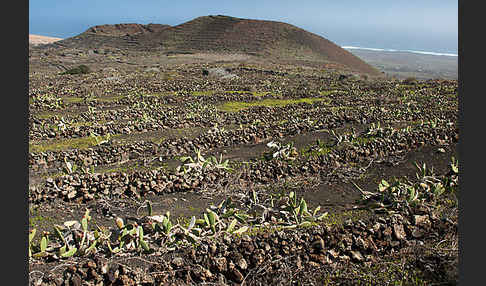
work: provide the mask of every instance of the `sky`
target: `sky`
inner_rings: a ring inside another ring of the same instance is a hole
[[[242,18],[278,21],[285,22],[321,36],[341,46],[352,46],[389,49],[426,51],[448,53],[458,53],[458,1],[444,0],[370,0],[366,1],[348,0],[297,0],[248,0],[244,1],[228,0],[224,1],[208,0],[179,1],[145,0],[29,0],[29,33],[47,36],[65,38],[75,36],[96,25],[126,23],[136,23],[143,24],[154,23],[175,26],[200,16],[215,15],[224,15]]]

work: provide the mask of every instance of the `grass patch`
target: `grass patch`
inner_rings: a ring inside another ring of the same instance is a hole
[[[377,138],[375,137],[356,137],[358,138],[354,138],[351,142],[353,145],[358,146],[364,145],[375,140]]]
[[[251,94],[256,97],[262,97],[268,94],[272,94],[272,92],[264,91],[225,91],[225,93],[234,94]]]
[[[54,219],[40,215],[35,215],[37,216],[29,216],[29,225],[32,229],[33,228],[39,227],[39,225],[44,225],[49,224],[49,225],[54,223]]]
[[[209,96],[213,95],[216,91],[212,90],[207,90],[209,91],[194,91],[190,93],[194,96]]]
[[[44,215],[39,214],[38,210],[33,208],[29,208],[29,227],[33,228],[37,228],[40,226],[52,225],[55,221],[52,217],[48,217]]]
[[[360,210],[350,210],[342,212],[328,213],[329,214],[325,217],[321,223],[326,225],[333,226],[337,226],[339,227],[343,226],[344,222],[350,220],[351,222],[355,222],[359,220],[363,220],[375,214],[373,214],[373,213],[368,210],[364,209]]]
[[[255,97],[262,97],[268,94],[276,94],[268,91],[255,91],[235,90],[229,90],[227,91],[220,91],[221,93],[228,94],[250,94],[254,96]],[[210,90],[206,91],[195,91],[190,93],[194,96],[210,96],[214,94],[219,91],[213,90]]]
[[[41,112],[43,113],[33,114],[39,119],[47,119],[55,117],[60,115],[59,113],[53,112]]]
[[[165,137],[160,137],[158,138],[154,138],[149,141],[153,142],[155,144],[159,145],[163,143],[163,142],[167,140]]]
[[[67,97],[64,97],[62,98],[63,102],[67,104],[80,103],[84,101],[85,100],[81,97],[78,97],[71,96]]]
[[[322,285],[375,285],[431,285],[430,280],[422,270],[414,266],[414,261],[410,259],[405,260],[388,257],[370,265],[364,265],[356,264],[346,269],[342,268],[338,268],[332,273],[326,273],[320,278]],[[441,285],[439,283],[433,285]]]
[[[326,145],[322,146],[321,146],[317,149],[313,149],[310,147],[305,148],[300,151],[301,155],[307,158],[315,158],[321,155],[325,155],[331,152],[333,148],[333,146],[329,146]]]
[[[327,101],[327,99],[319,98],[301,98],[299,99],[266,99],[257,101],[247,102],[228,102],[218,107],[219,110],[227,112],[237,112],[249,108],[257,106],[276,107],[282,107],[287,105],[303,103],[314,104],[312,103],[318,102]]]
[[[90,70],[88,66],[84,65],[80,65],[71,69],[69,69],[59,74],[63,75],[68,74],[72,75],[79,74],[86,74],[90,73]]]
[[[50,151],[59,151],[73,149],[86,149],[95,146],[96,144],[95,140],[89,136],[78,138],[73,138],[58,140],[54,140],[43,143],[37,144],[29,144],[29,152],[34,153]],[[106,139],[108,136],[100,136],[100,139]],[[120,135],[111,135],[111,138],[113,138]]]

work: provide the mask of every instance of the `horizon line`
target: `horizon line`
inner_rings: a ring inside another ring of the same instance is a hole
[[[427,51],[409,50],[386,49],[380,48],[369,48],[365,47],[349,46],[341,46],[341,48],[346,49],[355,49],[368,50],[375,51],[394,52],[406,52],[413,53],[430,55],[441,56],[445,56],[458,57],[458,54],[450,53],[444,53]]]

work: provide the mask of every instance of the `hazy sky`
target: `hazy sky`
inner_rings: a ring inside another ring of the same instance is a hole
[[[359,46],[364,47],[458,53],[458,2],[447,0],[371,0],[367,1],[347,0],[300,0],[265,0],[261,1],[251,0],[242,1],[230,0],[223,1],[205,0],[184,1],[130,0],[75,0],[29,0],[29,33],[64,38],[71,37],[83,32],[92,26],[104,24],[131,23],[147,24],[152,23],[178,25],[200,16],[213,15],[225,15],[242,18],[282,21],[322,36],[341,46]]]

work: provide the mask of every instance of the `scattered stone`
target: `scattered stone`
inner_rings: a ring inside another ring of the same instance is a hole
[[[300,256],[297,256],[296,263],[297,269],[302,269],[303,265],[302,264],[302,260]]]
[[[327,251],[331,256],[331,257],[335,258],[335,259],[339,257],[339,252],[333,249],[331,249]]]
[[[78,191],[74,190],[72,191],[67,194],[67,198],[70,199],[74,198],[76,196],[77,192]]]
[[[147,73],[153,72],[154,73],[159,73],[160,71],[160,69],[156,67],[150,67],[152,68],[148,68],[143,71]]]
[[[352,251],[354,250],[350,251],[351,255],[351,257],[355,260],[360,262],[364,260],[364,258],[360,252],[358,251]]]
[[[398,240],[405,240],[406,238],[406,234],[404,230],[404,228],[402,224],[394,224],[393,227],[393,232],[395,236]]]
[[[411,233],[413,237],[419,239],[417,238],[422,238],[424,235],[424,231],[419,228],[415,227],[412,231],[412,233]]]
[[[413,216],[414,220],[414,225],[419,226],[426,226],[430,225],[430,221],[428,215],[415,215]]]
[[[294,278],[297,282],[311,265],[323,270],[323,264],[346,262],[334,260],[370,261],[386,254],[394,246],[393,253],[401,251],[400,246],[407,246],[407,235],[417,239],[425,236],[435,238],[451,228],[450,222],[432,220],[434,228],[426,229],[431,223],[430,209],[411,205],[409,213],[396,209],[401,215],[388,219],[373,217],[358,221],[353,218],[345,221],[343,229],[321,225],[309,228],[285,229],[270,233],[235,236],[218,234],[203,240],[188,253],[186,246],[167,251],[163,235],[157,234],[143,222],[144,233],[156,252],[145,260],[137,251],[123,251],[113,257],[101,250],[88,257],[75,257],[66,261],[80,262],[81,267],[63,274],[64,282],[80,286],[80,282],[91,285],[143,284],[139,278],[140,271],[155,277],[152,284],[204,283],[208,284],[242,282],[246,274],[259,274],[257,279],[247,283],[273,284],[266,281],[260,283],[258,279],[267,275],[277,280],[287,265],[301,269]],[[144,94],[170,90],[180,91],[177,96],[124,97],[108,104],[101,99],[95,113],[88,115],[99,123],[90,127],[73,122],[77,129],[54,133],[59,139],[86,137],[93,130],[98,134],[123,134],[116,144],[105,144],[85,150],[33,153],[29,159],[40,170],[54,171],[63,167],[61,158],[67,158],[78,166],[95,166],[102,171],[106,166],[124,168],[124,163],[141,165],[152,168],[150,158],[157,158],[158,167],[168,160],[192,153],[195,148],[201,148],[209,153],[219,147],[231,150],[235,146],[265,142],[271,138],[282,138],[301,133],[307,135],[316,130],[333,129],[362,122],[380,121],[383,109],[390,107],[383,102],[378,108],[363,108],[356,118],[353,109],[337,109],[322,116],[318,105],[305,109],[314,111],[313,123],[301,123],[301,118],[287,111],[295,108],[281,108],[255,107],[256,113],[249,109],[236,114],[215,113],[225,126],[228,122],[235,126],[223,136],[215,132],[207,135],[204,131],[213,120],[207,117],[206,111],[193,118],[178,117],[177,113],[184,110],[179,104],[194,104],[194,110],[207,102],[212,105],[223,99],[227,101],[233,100],[252,101],[257,97],[272,99],[303,96],[305,87],[289,92],[285,90],[278,96],[271,92],[239,94],[221,91],[241,89],[239,85],[247,85],[247,71],[239,69],[210,70],[221,78],[234,71],[243,72],[245,81],[219,86],[214,78],[200,78],[193,87],[191,82],[180,86],[172,80],[163,81],[164,85],[154,86],[136,83]],[[218,185],[231,191],[233,175],[222,171],[189,172],[183,175],[180,169],[170,173],[164,168],[148,171],[131,170],[126,173],[100,174],[79,174],[48,179],[36,189],[30,188],[29,199],[34,202],[58,198],[89,201],[101,197],[103,201],[96,201],[89,207],[94,209],[93,216],[110,211],[122,212],[125,207],[119,203],[125,199],[141,199],[147,194],[164,196],[169,193],[184,192],[195,192],[208,187],[208,183]],[[409,136],[391,144],[378,136],[363,149],[353,144],[341,144],[324,156],[316,156],[304,164],[297,160],[291,163],[276,159],[249,165],[247,173],[241,174],[242,190],[252,183],[259,187],[262,182],[270,184],[305,174],[319,175],[321,179],[332,183],[357,176],[364,159],[394,163],[395,156],[418,147],[418,142],[434,142],[427,134],[431,129],[417,135],[413,127]],[[173,128],[195,128],[203,130],[203,134],[194,138],[165,139],[157,144],[145,142],[146,134],[137,132],[156,132]],[[139,107],[125,110],[110,110],[126,103],[131,104],[146,103],[151,107],[157,104],[178,106],[150,110],[148,115],[154,121],[144,122],[132,121],[143,117]],[[277,225],[290,214],[281,207],[288,204],[282,199],[260,222]],[[342,96],[330,95],[337,108],[343,104],[342,98],[353,95],[354,89],[350,89]],[[64,77],[83,85],[85,80],[95,76],[103,88],[103,78],[94,74],[84,78]],[[267,129],[267,123],[277,122],[274,114],[287,116],[288,121]],[[201,90],[216,90],[212,96],[187,96],[192,91]],[[158,212],[169,206],[185,203],[171,199],[162,206],[156,204],[154,212]],[[143,140],[134,144],[123,142],[132,131]],[[452,137],[454,133],[439,126],[433,136],[445,138],[443,132]],[[94,258],[106,254],[109,258],[111,269]],[[33,139],[47,141],[48,131],[34,133]],[[80,111],[83,119],[86,102],[72,105]],[[106,91],[115,95],[126,87],[114,84],[115,90]],[[262,79],[268,88],[274,91],[275,81]],[[116,120],[123,119],[123,124],[101,124],[106,120]],[[382,91],[366,86],[355,86],[374,93]],[[364,98],[356,98],[362,107],[368,92],[360,92]],[[260,193],[258,199],[263,205],[267,194]],[[306,116],[308,112],[295,105],[296,110]],[[106,80],[115,82],[120,75],[116,74]],[[261,124],[250,124],[257,115]],[[140,264],[150,265],[150,269],[138,268]],[[217,226],[224,232],[225,221]],[[322,76],[319,85],[330,79]],[[200,68],[191,73],[200,75]],[[44,121],[52,125],[53,119],[49,119]],[[128,265],[121,268],[117,262]],[[142,259],[132,262],[135,256]],[[258,212],[267,210],[265,205]],[[331,172],[334,165],[340,167]],[[56,181],[59,189],[52,186]],[[411,240],[417,245],[424,243]],[[161,72],[156,67],[152,72]],[[183,69],[181,78],[187,73]],[[203,70],[208,76],[211,71]]]
[[[398,247],[400,245],[400,241],[399,241],[393,240],[395,241],[391,241],[390,244],[392,247]]]
[[[324,249],[324,241],[323,239],[319,237],[319,238],[312,243],[312,246],[314,250],[319,251],[323,251]]]
[[[213,260],[213,264],[217,272],[225,272],[227,269],[227,261],[225,257],[220,257],[218,258],[214,258]]]
[[[172,264],[178,268],[179,268],[184,264],[184,260],[183,259],[179,257],[175,257],[172,261]]]
[[[327,257],[323,254],[312,254],[312,253],[308,255],[310,256],[311,261],[317,262],[321,264],[324,264],[328,262],[327,259]]]
[[[73,286],[81,286],[82,284],[82,280],[80,276],[78,275],[80,274],[74,273],[71,278],[71,282]]]
[[[209,246],[209,250],[212,255],[216,254],[217,248],[218,247],[214,244],[212,244]]]
[[[111,76],[113,77],[108,77],[104,78],[104,81],[117,83],[121,83],[123,81],[121,77],[117,76]]]
[[[203,75],[208,76],[206,75],[217,77],[223,79],[235,79],[239,78],[237,75],[230,73],[225,69],[223,68],[211,68],[208,70],[203,70]]]
[[[240,258],[239,260],[238,258],[237,264],[240,269],[245,270],[248,268],[248,265],[245,259],[244,258]]]
[[[229,279],[234,281],[238,283],[240,283],[243,281],[244,277],[240,271],[234,267],[234,263],[233,265],[231,261],[230,263],[229,269],[228,271]]]
[[[391,227],[387,227],[383,230],[383,234],[386,238],[390,238],[392,234],[393,231]]]

